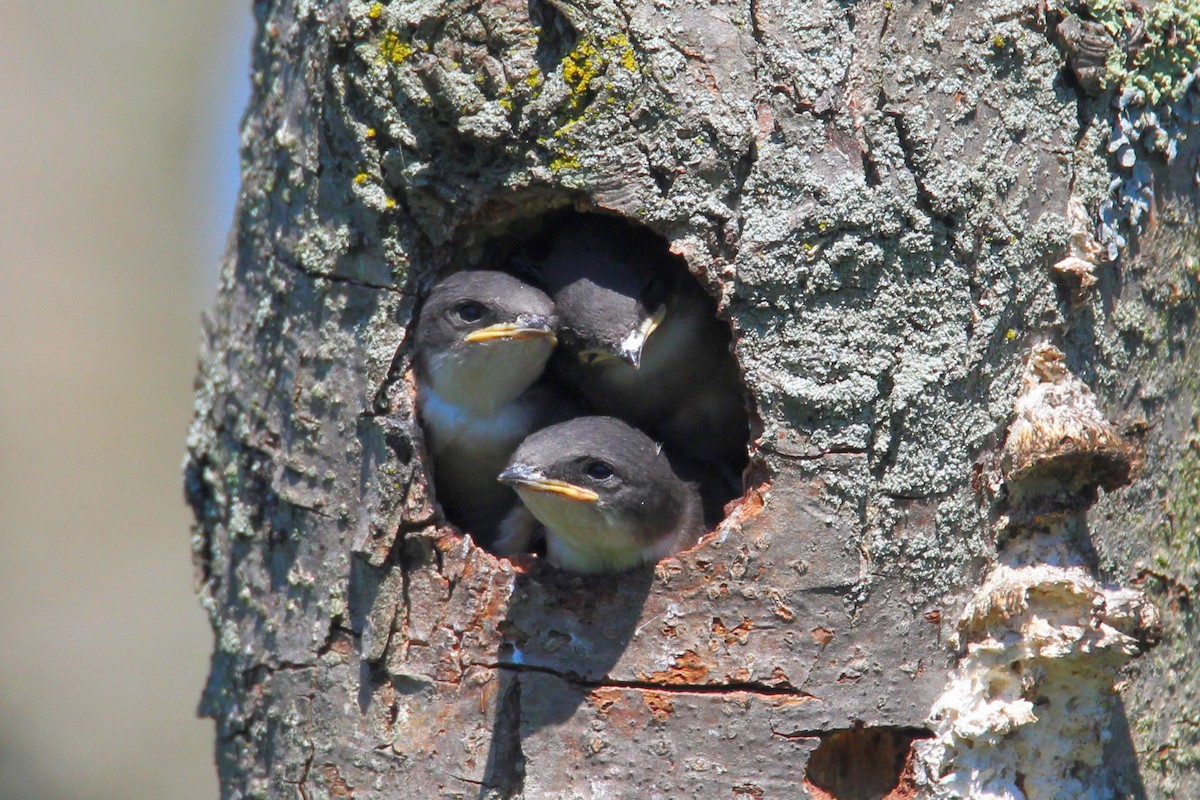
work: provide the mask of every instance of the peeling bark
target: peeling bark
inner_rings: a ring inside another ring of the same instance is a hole
[[[186,470],[200,592],[217,636],[202,712],[218,720],[217,762],[227,797],[1170,797],[1197,793],[1200,669],[1191,655],[1200,559],[1200,438],[1195,317],[1200,278],[1196,182],[1200,88],[1152,104],[1102,86],[1096,54],[1108,45],[1083,12],[1028,0],[995,4],[557,0],[395,3],[260,1],[236,232],[204,345]],[[535,561],[498,560],[440,520],[414,414],[409,335],[418,299],[446,269],[497,266],[554,209],[570,208],[623,215],[661,234],[718,302],[758,415],[747,492],[712,536],[652,569],[598,578],[569,577]]]

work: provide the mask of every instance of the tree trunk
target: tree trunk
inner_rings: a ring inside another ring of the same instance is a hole
[[[217,636],[202,712],[218,720],[217,757],[224,797],[824,798],[1193,796],[1200,793],[1200,676],[1191,593],[1200,583],[1200,356],[1193,340],[1200,266],[1196,216],[1200,89],[1191,86],[1200,19],[1161,1],[1151,11],[1008,3],[556,0],[385,3],[260,1],[236,232],[202,360],[186,475],[201,593]],[[601,578],[564,575],[535,559],[499,560],[444,523],[432,498],[412,396],[410,330],[420,295],[446,270],[493,266],[550,211],[566,207],[622,215],[662,235],[719,302],[756,414],[746,492],[712,537],[654,569]]]

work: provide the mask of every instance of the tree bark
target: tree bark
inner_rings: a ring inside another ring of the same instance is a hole
[[[207,330],[186,468],[198,578],[217,638],[202,712],[215,718],[223,797],[829,798],[1190,796],[1200,791],[1200,668],[1192,655],[1200,565],[1200,361],[1194,341],[1200,254],[1196,223],[1199,90],[1189,83],[1199,19],[1163,3],[1113,16],[1026,0],[1005,3],[551,0],[382,2],[258,2],[253,94],[243,130],[243,188],[219,297]],[[600,578],[566,576],[533,559],[499,560],[444,523],[433,500],[412,396],[410,331],[419,296],[447,269],[493,266],[550,211],[564,207],[622,215],[662,235],[719,303],[757,416],[746,493],[712,537],[653,569]]]

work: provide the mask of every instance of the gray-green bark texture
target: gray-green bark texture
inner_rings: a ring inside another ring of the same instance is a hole
[[[1200,585],[1200,351],[1195,340],[1200,247],[1196,224],[1200,89],[1193,85],[1200,14],[1194,3],[1042,2],[508,0],[380,3],[283,0],[257,3],[253,94],[243,131],[243,186],[220,295],[207,329],[186,471],[200,588],[217,636],[202,712],[217,719],[217,760],[225,797],[536,798],[1080,798],[1200,796],[1200,665],[1193,593]],[[653,569],[594,579],[562,575],[534,559],[498,560],[444,523],[433,499],[414,410],[410,347],[414,307],[439,273],[488,265],[558,208],[622,215],[662,235],[719,303],[756,413],[746,493],[711,537]]]

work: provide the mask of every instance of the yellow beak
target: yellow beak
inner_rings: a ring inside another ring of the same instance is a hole
[[[558,494],[573,500],[585,502],[596,502],[600,496],[595,492],[567,482],[548,479],[522,481],[518,484],[518,488],[542,492]]]
[[[665,303],[651,315],[642,321],[638,328],[631,332],[620,345],[620,351],[618,355],[637,370],[640,366],[643,351],[649,338],[661,324],[667,312]]]
[[[557,339],[553,331],[543,328],[521,326],[505,323],[499,323],[470,333],[465,337],[465,341],[474,343],[502,339],[522,340],[527,339],[544,338],[549,340],[553,346],[557,343]]]
[[[644,339],[648,340],[661,324],[665,317],[667,312],[667,306],[664,304],[655,311],[649,319],[643,321],[642,326]]]

